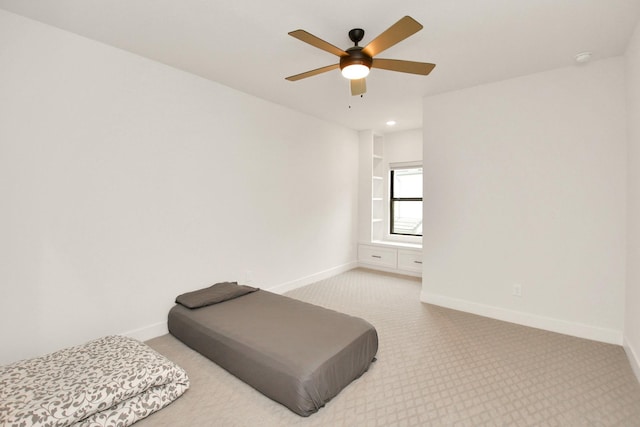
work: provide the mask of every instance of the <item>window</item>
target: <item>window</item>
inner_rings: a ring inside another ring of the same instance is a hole
[[[394,235],[417,236],[422,236],[422,220],[423,172],[422,167],[414,167],[392,168],[390,172],[390,234]]]

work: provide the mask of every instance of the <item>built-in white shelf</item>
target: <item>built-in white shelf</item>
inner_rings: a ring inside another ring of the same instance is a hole
[[[371,224],[371,240],[381,239],[384,235],[385,231],[385,205],[384,201],[385,191],[384,184],[385,186],[384,145],[384,140],[382,135],[371,134],[371,139],[371,197]]]

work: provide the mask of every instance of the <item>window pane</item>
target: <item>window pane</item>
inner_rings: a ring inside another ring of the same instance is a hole
[[[422,198],[423,192],[422,168],[412,168],[410,169],[395,169],[393,175],[394,179],[393,186],[393,198]]]
[[[422,235],[422,201],[393,201],[393,229],[390,231],[394,234],[399,234]]]

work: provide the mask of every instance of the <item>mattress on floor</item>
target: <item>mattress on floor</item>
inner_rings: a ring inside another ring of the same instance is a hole
[[[168,327],[171,334],[268,397],[284,405],[301,416],[307,416],[317,411],[351,382],[363,374],[374,359],[378,346],[378,337],[375,328],[365,320],[266,291],[259,290],[240,297],[209,306],[193,309],[177,304],[169,312]]]

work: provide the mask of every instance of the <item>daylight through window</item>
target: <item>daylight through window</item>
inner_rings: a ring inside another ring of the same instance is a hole
[[[395,168],[390,171],[390,234],[395,235],[422,236],[422,220],[423,172],[422,167],[412,167],[410,168]]]

